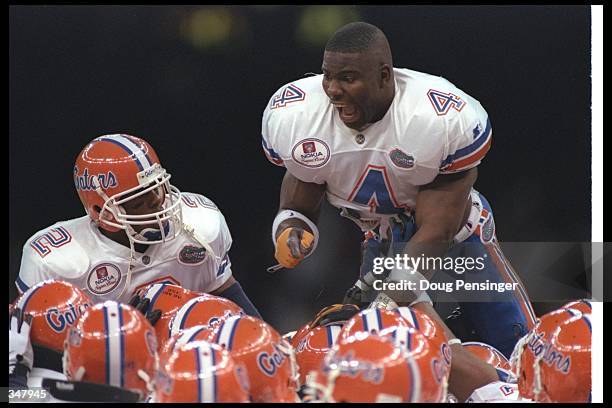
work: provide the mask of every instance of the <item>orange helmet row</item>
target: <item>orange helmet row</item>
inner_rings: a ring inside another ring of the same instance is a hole
[[[363,310],[344,322],[335,321],[303,331],[299,330],[293,339],[301,378],[305,378],[307,399],[331,402],[441,402],[445,400],[451,359],[450,349],[442,329],[436,322],[423,313],[407,307],[389,310],[371,308]]]

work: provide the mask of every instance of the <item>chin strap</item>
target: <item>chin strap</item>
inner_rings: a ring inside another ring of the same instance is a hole
[[[197,233],[193,227],[185,223],[183,223],[183,229],[191,238],[204,247],[207,252],[211,256],[216,258],[216,255],[211,246]]]

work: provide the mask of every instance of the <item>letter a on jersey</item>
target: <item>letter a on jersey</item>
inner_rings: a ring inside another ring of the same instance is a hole
[[[385,166],[368,165],[365,171],[360,178],[347,200],[371,207],[369,211],[381,214],[399,214],[405,212],[407,207],[398,203],[391,187]]]

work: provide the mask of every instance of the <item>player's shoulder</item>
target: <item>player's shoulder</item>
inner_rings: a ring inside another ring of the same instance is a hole
[[[201,236],[209,242],[213,241],[221,235],[227,227],[225,219],[221,211],[211,199],[201,194],[188,192],[181,192],[182,208],[183,222],[193,228]]]
[[[329,99],[326,95],[321,85],[322,75],[313,75],[290,82],[279,88],[272,96],[269,100],[264,112],[262,125],[263,131],[268,137],[273,138],[279,134],[285,134],[284,130],[288,128],[294,129],[310,124],[318,117],[325,114],[330,106]]]
[[[401,97],[401,104],[416,106],[418,117],[426,120],[431,119],[444,119],[448,120],[458,117],[461,112],[465,113],[471,109],[464,109],[468,107],[472,108],[480,107],[479,101],[465,92],[446,78],[413,70],[402,68],[395,68],[394,73],[396,81]]]
[[[304,111],[309,107],[312,107],[328,100],[322,88],[322,75],[315,75],[313,74],[287,83],[278,88],[270,98],[266,107],[266,110],[274,113],[280,116],[292,116]]]
[[[87,236],[91,235],[91,219],[86,214],[85,216],[73,219],[57,222],[34,233],[30,237],[26,242],[24,246],[24,251],[28,250],[38,254],[42,258],[52,257],[52,256],[78,250]]]

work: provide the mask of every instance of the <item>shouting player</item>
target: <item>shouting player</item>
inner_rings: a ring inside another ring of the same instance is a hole
[[[376,257],[404,255],[414,258],[457,257],[482,257],[484,269],[463,273],[462,279],[475,283],[493,282],[514,284],[514,292],[482,294],[478,301],[460,302],[466,325],[472,325],[481,340],[494,346],[509,356],[517,340],[533,326],[535,317],[524,289],[504,257],[496,240],[491,207],[485,198],[473,188],[477,175],[477,166],[490,148],[492,129],[488,115],[479,102],[443,78],[411,70],[394,68],[389,44],[383,32],[373,25],[360,22],[341,27],[326,44],[322,66],[322,74],[301,79],[281,87],[269,101],[262,118],[262,145],[268,160],[287,169],[281,186],[280,207],[272,228],[276,259],[282,267],[293,268],[314,251],[318,241],[317,221],[323,196],[364,231],[365,239],[360,279],[347,293],[346,300],[359,303],[373,292],[373,264]],[[434,269],[409,270],[395,267],[380,276],[388,282],[415,281],[432,278]],[[399,294],[402,303],[411,304],[443,323],[433,308],[426,292],[418,289]]]
[[[137,292],[153,283],[168,283],[182,286],[193,291],[209,293],[227,298],[238,304],[248,314],[261,317],[232,274],[228,252],[233,241],[224,217],[212,201],[202,195],[180,192],[170,181],[171,176],[162,166],[157,154],[144,139],[124,134],[110,134],[96,138],[86,145],[77,158],[73,171],[75,187],[87,214],[82,217],[57,223],[33,235],[24,245],[20,271],[16,283],[19,293],[46,279],[56,279],[70,282],[86,292],[94,301],[115,300],[126,303]]]

